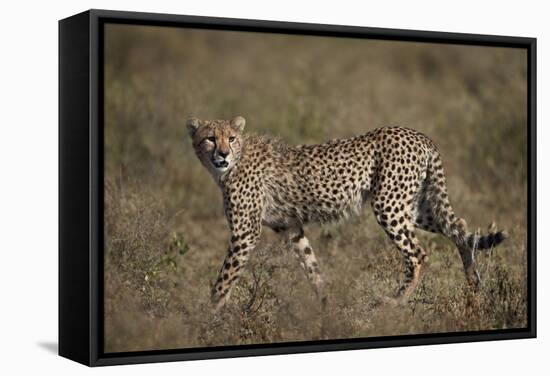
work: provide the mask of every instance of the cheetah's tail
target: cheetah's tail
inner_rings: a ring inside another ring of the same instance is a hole
[[[486,234],[482,235],[479,229],[473,233],[468,231],[465,219],[458,219],[454,224],[455,229],[460,235],[460,242],[468,248],[474,251],[478,251],[490,249],[497,246],[505,240],[510,235],[504,230],[497,230],[495,223],[491,223]]]
[[[427,186],[439,187],[425,192],[428,201],[436,202],[433,212],[436,218],[436,222],[440,224],[441,232],[453,240],[458,247],[468,249],[474,251],[490,249],[500,244],[508,237],[508,233],[502,230],[498,231],[494,222],[490,225],[486,234],[482,235],[480,230],[473,232],[468,231],[466,220],[456,217],[453,212],[447,194],[446,189],[445,178],[442,163],[439,153],[433,154],[430,166],[429,164],[426,178]]]
[[[501,243],[508,237],[508,233],[504,230],[500,230],[480,236],[473,233],[469,234],[467,238],[467,244],[470,248],[478,251],[481,250],[491,249],[491,248],[495,247]]]

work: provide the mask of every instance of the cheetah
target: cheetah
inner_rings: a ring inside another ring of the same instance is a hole
[[[222,191],[224,210],[231,235],[226,255],[211,293],[212,306],[216,312],[227,303],[232,289],[260,238],[263,225],[283,236],[296,255],[319,299],[326,305],[327,297],[317,258],[303,228],[304,224],[337,221],[359,213],[362,206],[369,202],[377,221],[403,256],[406,275],[392,301],[401,304],[407,301],[420,281],[421,269],[427,258],[426,250],[419,243],[414,229],[443,234],[457,246],[462,261],[467,281],[477,289],[480,282],[474,256],[476,252],[497,246],[508,236],[504,230],[497,231],[494,222],[486,235],[468,231],[466,221],[456,216],[450,204],[441,157],[436,145],[423,133],[403,127],[383,127],[355,137],[332,140],[322,144],[290,146],[279,140],[243,133],[246,121],[243,117],[237,116],[230,120],[201,120],[191,117],[187,122],[187,128],[197,157],[210,173]]]

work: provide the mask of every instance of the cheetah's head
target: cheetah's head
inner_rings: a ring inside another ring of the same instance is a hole
[[[192,140],[196,155],[206,168],[213,174],[215,178],[219,178],[232,169],[240,157],[243,138],[242,133],[246,122],[244,118],[240,116],[236,116],[231,120],[217,120],[211,121],[194,118],[189,118],[187,122],[187,128]]]

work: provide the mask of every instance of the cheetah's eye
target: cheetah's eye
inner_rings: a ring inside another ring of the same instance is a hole
[[[211,142],[214,143],[215,143],[216,139],[214,136],[209,136],[211,137],[207,137],[206,140]]]
[[[235,141],[235,137],[231,136],[233,137],[229,137],[229,142],[234,142]]]

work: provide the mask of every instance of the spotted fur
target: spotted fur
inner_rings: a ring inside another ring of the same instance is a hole
[[[267,226],[284,236],[295,253],[320,299],[326,301],[319,265],[309,241],[304,235],[303,226],[312,222],[323,223],[342,219],[358,213],[366,203],[370,203],[376,219],[403,256],[406,269],[404,281],[395,298],[400,302],[405,302],[419,283],[421,267],[428,257],[425,249],[419,244],[415,229],[443,234],[455,243],[462,259],[467,279],[475,286],[479,286],[479,276],[475,264],[474,255],[476,251],[495,247],[507,237],[506,232],[493,228],[484,236],[468,231],[465,220],[457,217],[450,205],[440,153],[432,141],[415,130],[399,127],[383,127],[353,138],[333,140],[322,144],[289,146],[278,140],[243,134],[245,119],[239,116],[231,120],[202,121],[195,118],[188,120],[187,124],[197,156],[212,175],[223,193],[225,214],[232,234],[225,259],[212,291],[212,300],[217,310],[225,304],[235,283],[260,237],[262,226]]]

